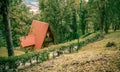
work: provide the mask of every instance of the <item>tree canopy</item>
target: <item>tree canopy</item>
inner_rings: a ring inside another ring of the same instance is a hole
[[[118,0],[117,1],[111,0],[87,0],[89,1],[83,0],[38,0],[39,4],[39,13],[35,14],[34,14],[30,12],[30,8],[26,6],[23,2],[23,0],[6,0],[10,2],[9,3],[8,8],[9,6],[9,16],[11,27],[12,36],[13,40],[13,44],[15,47],[20,46],[20,43],[19,38],[22,36],[24,36],[29,33],[28,32],[30,28],[29,28],[32,21],[34,19],[42,21],[49,23],[52,29],[55,36],[55,39],[57,43],[61,43],[76,39],[83,35],[86,35],[93,32],[101,31],[101,35],[103,35],[105,33],[109,33],[109,30],[111,30],[115,31],[120,29],[120,1]],[[4,10],[6,4],[4,2],[6,1],[0,0],[0,46],[2,47],[6,46],[5,35],[6,37],[5,31],[4,18],[3,14],[6,14],[5,9]]]

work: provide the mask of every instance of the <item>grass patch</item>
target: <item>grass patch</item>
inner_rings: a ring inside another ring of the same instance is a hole
[[[8,55],[7,50],[6,48],[0,48],[0,57],[6,57]]]
[[[8,57],[8,53],[6,48],[5,47],[1,47],[3,48],[0,48],[0,57]],[[19,49],[14,49],[15,56],[21,55],[25,53],[25,52]]]

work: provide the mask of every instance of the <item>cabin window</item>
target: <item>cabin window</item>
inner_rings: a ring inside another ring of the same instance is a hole
[[[47,32],[47,37],[45,38],[49,38],[50,34],[48,33]]]

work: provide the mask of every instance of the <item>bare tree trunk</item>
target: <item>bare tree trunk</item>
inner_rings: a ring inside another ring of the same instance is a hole
[[[104,30],[105,20],[105,0],[102,0],[103,6],[102,4],[102,8],[99,8],[101,12],[100,19],[101,17],[101,22],[100,26],[101,36],[104,37],[104,33],[103,35]]]
[[[3,18],[3,22],[5,26],[5,32],[6,40],[7,44],[8,56],[13,56],[14,54],[13,48],[12,37],[11,29],[9,15],[9,0],[3,0],[2,6],[3,14],[2,12]]]
[[[109,29],[109,25],[107,21],[108,20],[107,15],[107,11],[106,4],[106,0],[104,2],[104,20],[105,18],[104,23],[105,25],[104,30],[107,35]]]

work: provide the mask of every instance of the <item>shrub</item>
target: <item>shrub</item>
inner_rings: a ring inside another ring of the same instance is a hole
[[[54,45],[49,47],[47,47],[43,49],[42,49],[38,52],[33,52],[24,54],[19,56],[15,56],[6,58],[7,57],[1,57],[0,60],[0,71],[8,70],[10,69],[14,70],[21,66],[21,65],[26,66],[26,63],[30,63],[32,65],[33,63],[31,62],[35,60],[37,62],[41,62],[45,61],[49,59],[49,55],[52,51],[54,55],[53,55],[54,57],[53,58],[62,54],[66,52],[64,51],[68,50],[69,53],[75,52],[76,49],[76,51],[80,49],[79,48],[87,44],[96,40],[100,37],[100,33],[94,33],[92,34],[91,34],[88,36],[84,38],[81,38],[80,41],[80,47],[77,47],[77,50],[76,47],[78,45],[78,41],[77,39],[63,44]],[[56,53],[58,54],[55,54]]]

